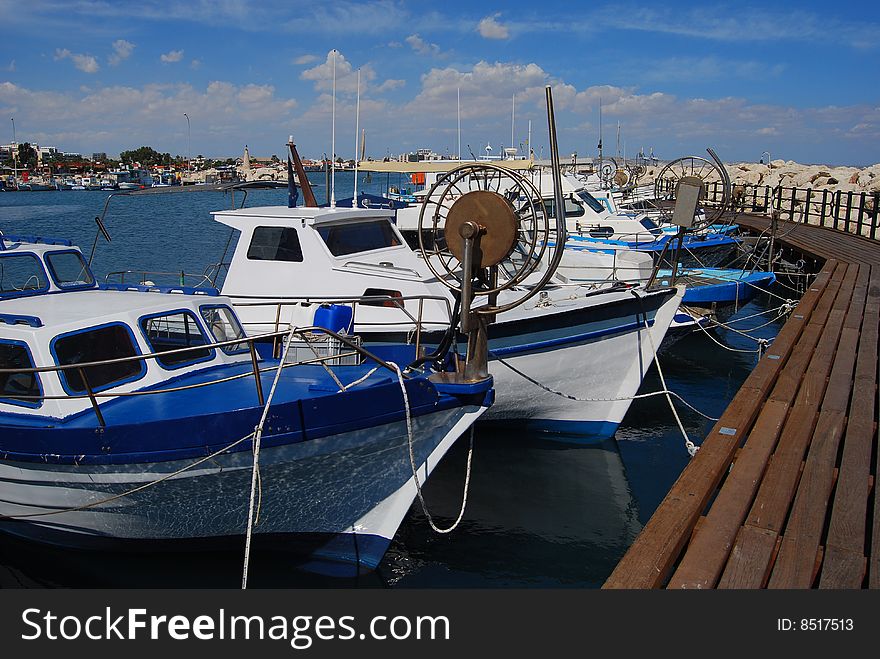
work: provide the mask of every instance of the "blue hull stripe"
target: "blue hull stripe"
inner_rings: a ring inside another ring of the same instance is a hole
[[[619,424],[608,421],[587,421],[540,419],[527,419],[514,422],[494,421],[480,421],[479,423],[489,426],[531,431],[547,433],[547,438],[566,443],[586,445],[598,444],[614,436]]]
[[[490,357],[507,357],[546,350],[565,345],[581,343],[606,336],[640,330],[645,325],[641,321],[604,329],[537,342],[520,344],[514,346],[494,348],[490,349]],[[655,319],[648,319],[648,326],[653,326]]]

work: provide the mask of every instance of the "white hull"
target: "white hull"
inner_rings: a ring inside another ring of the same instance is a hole
[[[612,435],[628,410],[644,376],[654,360],[654,350],[659,348],[678,308],[683,291],[679,291],[658,309],[652,326],[600,338],[582,344],[502,358],[509,364],[534,380],[558,392],[592,402],[581,402],[546,391],[498,361],[490,361],[489,369],[494,378],[497,402],[482,419],[494,421],[524,422],[542,429],[603,438]]]

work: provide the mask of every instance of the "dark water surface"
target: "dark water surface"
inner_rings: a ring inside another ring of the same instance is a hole
[[[250,587],[599,587],[690,459],[664,396],[636,400],[614,439],[589,448],[566,442],[564,437],[477,428],[468,507],[459,529],[449,535],[432,533],[418,503],[411,508],[378,571],[355,580],[323,578],[292,570],[285,555],[257,551],[250,559]],[[99,242],[93,266],[100,279],[109,272],[132,269],[202,272],[208,264],[220,261],[230,235],[228,228],[212,220],[209,211],[230,208],[230,197],[214,191],[113,199],[106,222],[113,243]],[[193,554],[94,554],[41,547],[0,535],[0,587],[238,587],[243,553]],[[756,362],[755,342],[721,328],[712,334],[721,343],[750,353],[726,351],[702,332],[686,337],[663,352],[660,362],[669,387],[707,415],[718,417]],[[0,228],[3,232],[68,237],[88,252],[95,238],[95,216],[100,214],[108,193],[80,191],[0,193]],[[468,444],[464,436],[437,468],[425,488],[425,499],[438,525],[446,526],[459,514]],[[676,406],[690,438],[699,444],[713,423],[680,405]],[[286,190],[250,192],[247,206],[286,204]],[[779,299],[763,294],[733,316],[739,318],[779,306]],[[353,175],[343,172],[336,180],[337,199],[352,195]],[[656,368],[652,368],[640,391],[646,393],[662,389]],[[386,176],[374,176],[372,184],[358,187],[377,193],[388,186]],[[736,328],[758,327],[774,315],[738,321]],[[782,320],[756,330],[756,336],[775,337]],[[794,293],[778,287],[774,293],[789,298]],[[319,186],[315,195],[322,201],[325,189]],[[319,183],[324,175],[310,175]]]

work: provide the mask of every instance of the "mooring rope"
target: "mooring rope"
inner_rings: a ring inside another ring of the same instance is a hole
[[[77,506],[36,513],[30,513],[14,515],[0,515],[0,520],[12,520],[36,518],[71,512],[77,512],[89,509],[115,501],[152,487],[177,476],[204,463],[213,459],[254,437],[254,433],[250,433],[221,448],[207,456],[202,457],[196,461],[157,479],[131,489],[100,500]]]
[[[242,589],[247,589],[247,584],[252,535],[254,526],[256,522],[254,513],[257,506],[257,499],[258,485],[261,481],[259,469],[259,456],[262,436],[264,427],[270,408],[296,328],[291,326],[279,364],[277,369],[258,424],[255,428],[253,444],[253,459],[252,474],[247,527],[245,541],[245,548],[242,575]],[[262,495],[260,486],[259,493],[259,503],[261,504]]]
[[[471,424],[469,445],[461,508],[455,521],[447,528],[441,528],[436,525],[429,511],[423,495],[421,483],[418,476],[414,452],[414,437],[409,399],[401,369],[393,362],[389,362],[396,372],[402,393],[405,410],[409,459],[420,505],[431,529],[440,534],[448,534],[457,528],[463,518],[467,504],[471,472],[474,443],[474,425]]]
[[[368,371],[365,375],[346,385],[341,385],[339,392],[344,392],[351,388],[356,386],[367,380],[371,376],[381,367],[377,366],[372,369]]]
[[[617,402],[642,399],[663,395],[670,395],[676,398],[684,405],[697,414],[711,421],[719,420],[702,412],[674,391],[664,389],[647,393],[629,396],[606,398],[593,398],[579,397],[556,390],[528,375],[502,358],[496,356],[490,351],[490,356],[497,361],[532,384],[549,393],[577,402],[589,403],[598,402]]]

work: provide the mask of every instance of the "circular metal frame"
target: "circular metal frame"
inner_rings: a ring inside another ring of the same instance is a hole
[[[508,208],[498,215],[510,214],[497,220],[503,222],[512,221],[516,223],[513,243],[510,248],[497,251],[491,261],[482,263],[479,278],[483,285],[473,291],[474,296],[487,296],[511,289],[522,283],[539,268],[552,238],[549,219],[539,191],[531,181],[514,171],[495,164],[482,162],[461,165],[440,176],[428,192],[420,210],[418,228],[420,252],[431,272],[451,290],[460,293],[462,289],[462,262],[450,248],[445,235],[445,225],[453,206],[471,194],[470,201],[477,197],[471,193],[494,193],[493,199],[501,198],[507,202]],[[530,286],[520,298],[503,305],[484,305],[473,310],[483,315],[497,314],[518,306],[544,286],[553,274],[552,268],[547,268],[539,283],[534,287]],[[486,222],[486,234],[481,240],[506,242],[509,238],[508,230],[492,222]],[[425,239],[429,234],[431,238],[430,243]]]
[[[679,181],[686,178],[699,178],[704,186],[700,196],[700,201],[705,213],[705,220],[698,225],[710,225],[720,218],[728,206],[731,198],[729,179],[726,173],[718,163],[699,156],[685,156],[669,162],[659,173],[655,180],[654,193],[655,198],[670,201],[675,201],[675,190]],[[718,180],[724,187],[722,198],[720,202],[707,200],[707,183]],[[671,214],[671,210],[663,208],[660,213]]]

